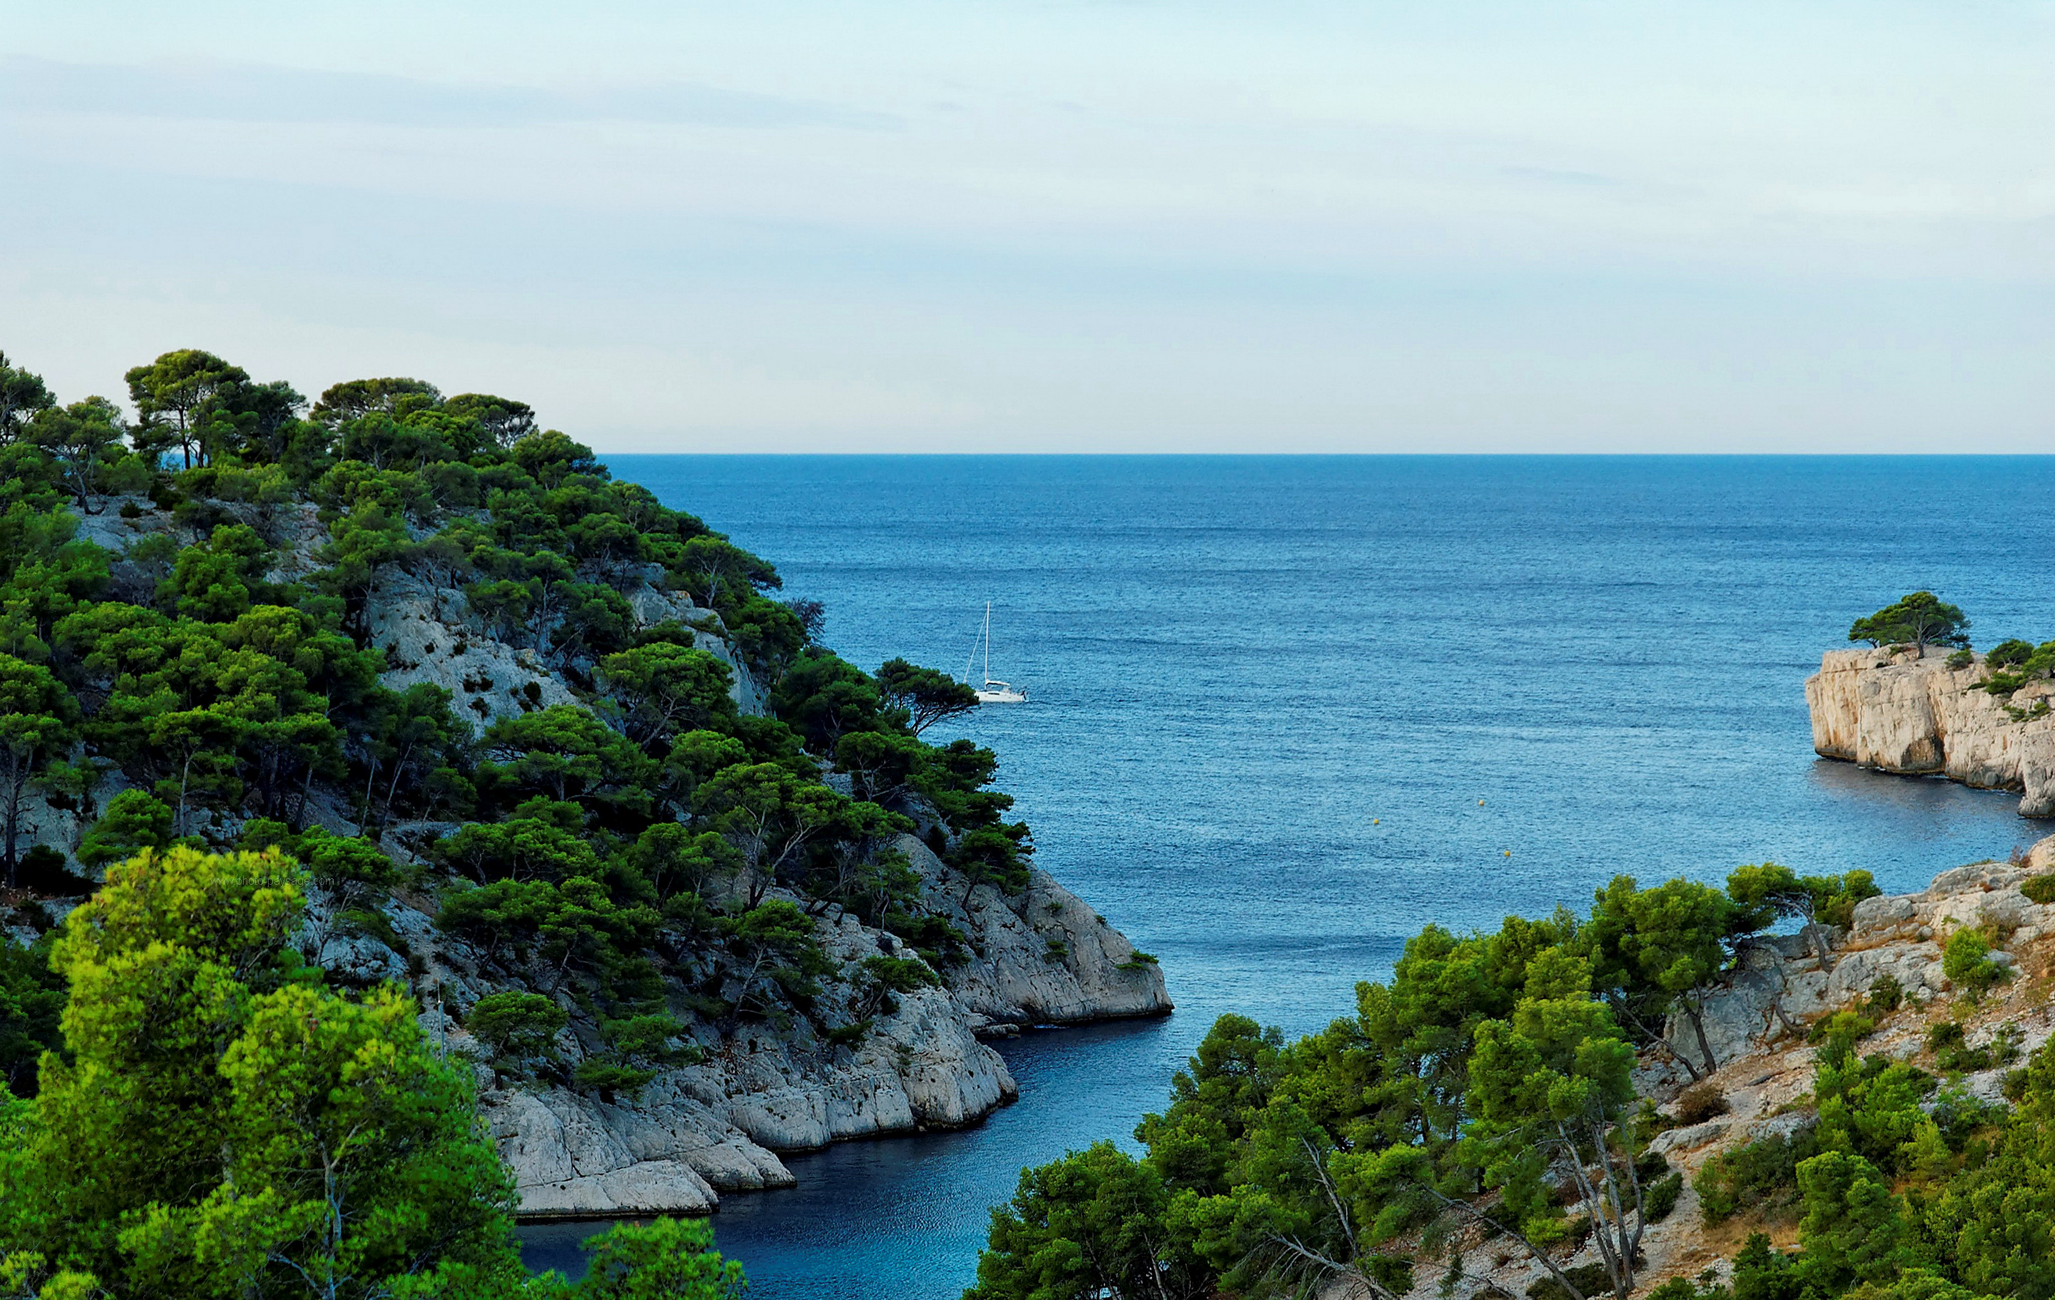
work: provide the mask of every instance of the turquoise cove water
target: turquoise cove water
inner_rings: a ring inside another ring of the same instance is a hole
[[[944,1300],[972,1281],[990,1205],[1011,1194],[1021,1168],[1106,1136],[1125,1141],[1215,1016],[1233,1009],[1301,1033],[1351,1010],[1355,981],[1385,976],[1404,939],[1432,920],[1460,929],[1588,901],[1610,876],[1722,878],[1734,864],[1772,859],[1812,872],[1867,868],[1891,891],[2055,831],[2015,815],[2016,796],[1863,772],[1813,757],[1801,683],[1857,615],[1926,587],[1970,611],[1976,643],[2055,637],[2054,537],[2039,524],[2055,495],[2055,460],[2043,458],[1023,458],[615,456],[609,465],[777,564],[787,594],[827,604],[826,642],[866,669],[896,655],[961,673],[991,600],[994,675],[1028,687],[1028,704],[983,709],[959,730],[996,750],[1043,865],[1161,962],[1179,1011],[1166,1021],[1032,1034],[1003,1046],[1023,1098],[972,1131],[855,1143],[789,1159],[798,1190],[726,1197],[714,1222],[721,1247],[748,1267],[754,1300]],[[527,1229],[530,1265],[574,1268],[585,1225]]]

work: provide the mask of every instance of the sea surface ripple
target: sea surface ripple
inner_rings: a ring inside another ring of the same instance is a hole
[[[993,674],[1029,688],[1028,705],[983,709],[958,730],[1000,754],[1000,781],[1034,829],[1038,861],[1162,963],[1179,1010],[1168,1021],[1033,1034],[1002,1047],[1023,1089],[1021,1102],[965,1132],[855,1143],[789,1159],[798,1190],[725,1197],[715,1223],[721,1247],[748,1267],[753,1300],[946,1300],[972,1281],[991,1205],[1011,1195],[1021,1168],[1106,1137],[1125,1142],[1216,1015],[1235,1010],[1301,1034],[1351,1011],[1357,980],[1384,978],[1405,939],[1430,921],[1460,929],[1588,902],[1610,876],[1721,878],[1736,864],[1769,859],[1817,873],[1867,867],[1888,891],[1918,888],[1943,867],[2000,854],[2054,829],[2016,816],[2016,796],[1864,772],[1813,757],[1801,682],[1854,619],[1912,589],[1931,588],[1971,612],[1976,643],[2055,637],[2053,458],[610,457],[609,466],[777,564],[788,596],[825,602],[827,642],[867,670],[895,655],[962,673],[988,600],[993,604]],[[527,1229],[531,1266],[576,1267],[579,1226]]]

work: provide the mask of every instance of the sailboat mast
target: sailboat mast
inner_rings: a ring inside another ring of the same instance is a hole
[[[984,634],[984,678],[986,682],[990,683],[989,662],[991,604],[988,600],[986,612]]]

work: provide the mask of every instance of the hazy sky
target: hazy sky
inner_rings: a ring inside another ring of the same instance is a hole
[[[311,395],[336,379],[397,373],[533,401],[544,420],[606,450],[1812,450],[2055,451],[2055,3],[1357,0],[1259,3],[973,0],[325,4],[0,2],[0,347],[71,397],[117,390],[122,369],[175,346],[202,346]]]

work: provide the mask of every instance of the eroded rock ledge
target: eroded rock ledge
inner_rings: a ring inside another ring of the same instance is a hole
[[[515,1084],[480,1066],[481,1109],[520,1189],[522,1217],[536,1219],[711,1211],[725,1192],[792,1186],[796,1181],[779,1156],[845,1139],[972,1125],[1019,1093],[1002,1057],[982,1039],[1025,1027],[1164,1015],[1172,1009],[1160,969],[1051,876],[1036,870],[1024,899],[1010,902],[988,886],[972,888],[911,836],[899,844],[922,875],[927,903],[970,935],[978,957],[944,971],[945,987],[908,993],[856,1046],[830,1044],[802,1022],[781,1033],[765,1026],[726,1032],[693,1020],[693,1038],[707,1054],[703,1064],[664,1071],[635,1097],[604,1100],[564,1089]],[[396,905],[388,911],[415,953],[432,954],[424,982],[443,989],[452,1002],[426,1011],[428,1024],[455,1050],[474,1046],[451,1011],[499,987],[477,977],[475,956],[432,929],[426,914]],[[879,954],[904,953],[894,937],[845,915],[818,922],[826,955],[847,969]],[[570,1064],[597,1048],[576,1022],[559,1036],[558,1050]],[[850,981],[828,981],[824,1005],[847,997]]]
[[[1887,772],[1917,775],[1941,775],[1973,787],[2020,791],[2020,814],[2031,817],[2055,817],[2055,716],[2045,708],[2055,684],[2036,681],[2020,688],[2008,702],[1977,688],[1989,672],[1978,657],[1962,668],[1949,668],[1945,651],[1930,649],[1923,658],[1908,650],[1855,650],[1826,652],[1820,669],[1805,685],[1816,753]]]

